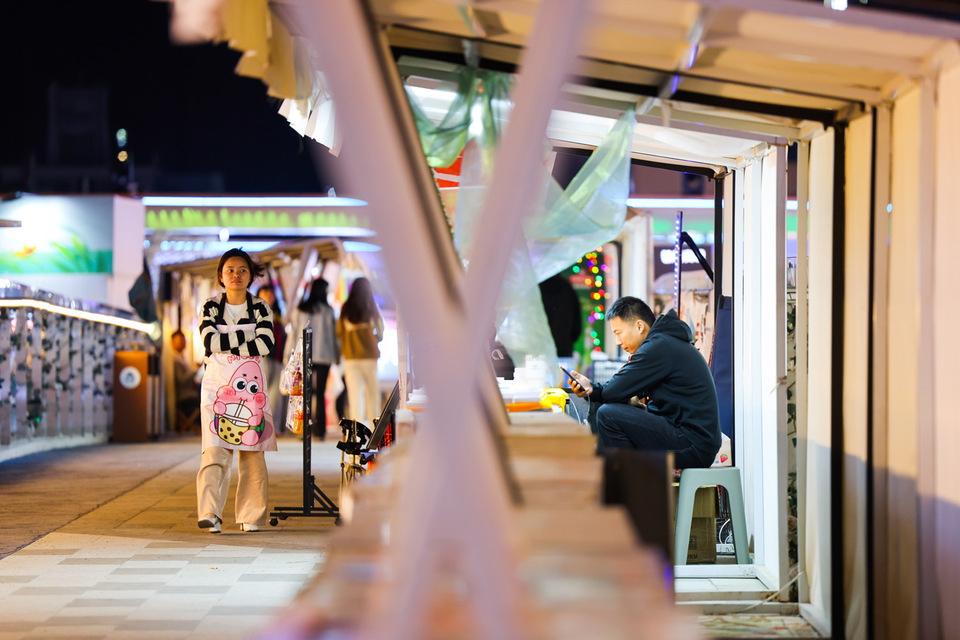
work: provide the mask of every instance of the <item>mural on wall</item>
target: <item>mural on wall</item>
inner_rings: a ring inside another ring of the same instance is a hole
[[[21,221],[21,227],[5,229],[0,236],[0,274],[56,274],[65,273],[108,274],[112,272],[113,250],[112,199],[98,197],[78,199],[27,196],[4,204],[0,210],[0,218]]]
[[[80,235],[71,229],[48,229],[48,235],[29,239],[26,244],[19,243],[15,244],[8,238],[0,236],[0,272],[11,274],[89,273],[111,273],[112,249],[91,249]],[[67,237],[59,237],[57,241],[52,238],[69,234]],[[9,231],[6,235],[12,236],[16,234]]]

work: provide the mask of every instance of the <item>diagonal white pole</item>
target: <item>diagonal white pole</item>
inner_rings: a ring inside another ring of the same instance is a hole
[[[462,279],[442,214],[396,71],[373,32],[362,3],[320,0],[302,4],[319,58],[344,117],[344,160],[351,176],[376,175],[371,184],[351,186],[368,200],[397,296],[406,311],[417,377],[425,381],[430,403],[421,432],[415,438],[398,510],[391,523],[395,591],[391,593],[389,611],[373,635],[395,638],[423,638],[428,596],[438,572],[447,571],[449,562],[464,574],[477,629],[484,638],[507,638],[521,636],[517,605],[521,596],[516,573],[507,492],[490,433],[490,419],[479,393],[481,377],[491,375],[481,357],[509,252],[521,228],[523,214],[531,208],[534,184],[550,109],[557,98],[585,21],[586,0],[559,0],[541,4],[516,93],[516,107],[504,137],[477,241],[466,288],[461,290]]]

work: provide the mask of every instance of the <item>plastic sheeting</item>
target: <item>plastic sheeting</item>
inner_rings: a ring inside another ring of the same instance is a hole
[[[496,320],[497,336],[518,366],[523,366],[527,356],[544,356],[551,367],[557,356],[539,290],[539,283],[575,263],[585,254],[616,237],[622,229],[626,216],[626,200],[629,194],[630,155],[635,119],[633,110],[628,110],[615,124],[565,190],[561,188],[544,166],[540,183],[529,186],[542,194],[538,199],[541,204],[529,215],[524,225],[524,240],[518,240],[513,248],[498,302]],[[407,92],[428,164],[434,168],[450,166],[463,153],[454,227],[454,243],[460,257],[471,255],[471,243],[476,234],[487,184],[492,173],[495,148],[512,105],[509,96],[513,81],[510,75],[466,67],[459,72],[455,96],[438,124],[427,115],[412,90]]]
[[[492,166],[492,155],[510,107],[509,95],[512,84],[512,76],[506,74],[465,67],[459,72],[456,94],[446,114],[439,123],[434,123],[420,106],[414,93],[407,89],[408,96],[428,164],[435,168],[448,167],[455,161],[470,139],[475,139],[481,149],[485,165]]]
[[[585,254],[616,237],[622,228],[626,217],[626,200],[629,194],[629,170],[634,114],[631,109],[621,117],[567,187],[563,190],[545,168],[540,183],[530,187],[542,192],[541,205],[529,215],[524,225],[525,242],[518,241],[512,252],[497,307],[498,336],[516,363],[524,363],[527,356],[544,356],[550,367],[557,356],[537,284],[575,263]],[[461,188],[457,206],[454,242],[461,256],[470,255],[470,244],[476,228],[484,192],[484,177],[488,172],[483,153],[468,146],[464,153]]]

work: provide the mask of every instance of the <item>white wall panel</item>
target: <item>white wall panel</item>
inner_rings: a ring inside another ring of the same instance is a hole
[[[899,97],[893,108],[891,187],[892,211],[890,225],[888,332],[888,392],[887,401],[888,423],[888,497],[889,523],[886,565],[889,571],[887,625],[891,638],[917,638],[917,533],[918,413],[919,339],[918,328],[921,312],[918,260],[919,246],[919,176],[917,168],[920,161],[919,121],[921,104],[920,90],[916,88]]]
[[[958,264],[957,240],[960,236],[960,217],[957,206],[960,201],[960,110],[960,66],[955,66],[942,74],[939,80],[936,125],[936,189],[933,287],[934,291],[934,341],[935,345],[934,384],[935,491],[936,525],[935,537],[937,584],[941,604],[940,625],[942,638],[960,638],[960,607],[951,604],[960,592],[960,465],[956,459],[960,449],[960,422],[956,400],[960,383],[960,345],[956,330],[960,312],[960,295],[957,276]]]
[[[831,584],[830,579],[831,557],[830,537],[831,525],[831,471],[830,467],[832,376],[833,229],[834,131],[830,129],[810,142],[808,236],[809,246],[808,291],[808,392],[806,441],[797,443],[806,450],[806,477],[797,480],[804,483],[806,498],[806,511],[800,514],[800,525],[805,528],[805,570],[809,586],[810,605],[826,625],[830,625]]]
[[[867,498],[867,431],[870,300],[870,242],[872,183],[871,168],[873,120],[869,115],[854,120],[848,127],[845,144],[845,197],[844,290],[843,417],[844,439],[843,510],[844,540],[844,595],[846,607],[846,637],[850,640],[867,639],[866,580],[867,538],[866,514]]]
[[[788,571],[786,505],[787,455],[786,389],[786,150],[783,146],[772,148],[762,160],[760,216],[753,222],[758,228],[760,260],[759,269],[759,342],[752,345],[759,353],[759,376],[756,380],[759,402],[759,422],[755,426],[759,436],[758,463],[761,467],[762,481],[759,495],[762,517],[757,526],[763,529],[756,552],[758,562],[769,569],[781,587],[785,582]]]

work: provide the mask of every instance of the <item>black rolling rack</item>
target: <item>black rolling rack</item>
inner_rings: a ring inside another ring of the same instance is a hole
[[[302,432],[303,450],[302,507],[276,507],[270,514],[270,525],[276,526],[279,520],[285,520],[289,517],[333,517],[337,526],[341,524],[339,508],[316,484],[311,465],[312,455],[312,432],[313,418],[311,409],[312,393],[312,369],[311,365],[312,343],[312,330],[308,326],[302,333],[303,341],[302,386],[303,400],[303,427]]]

